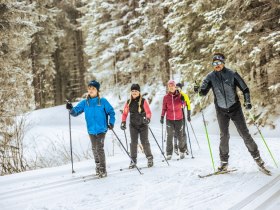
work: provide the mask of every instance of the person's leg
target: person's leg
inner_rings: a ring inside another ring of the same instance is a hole
[[[217,114],[217,118],[220,130],[220,139],[219,152],[220,154],[221,166],[217,169],[222,170],[226,170],[227,168],[229,156],[229,137],[230,139],[229,130],[229,125],[230,117],[225,113],[217,109],[216,110]]]
[[[257,144],[255,142],[251,136],[247,127],[246,123],[242,110],[241,106],[231,114],[231,118],[235,125],[239,134],[243,139],[246,146],[248,150],[254,159],[258,159],[260,156]]]
[[[91,135],[89,135],[92,147],[93,154],[96,166],[96,175],[99,175],[100,167],[100,163],[98,154],[97,149],[97,145],[96,136],[89,134]]]
[[[176,120],[175,123],[175,130],[176,134],[178,137],[179,145],[178,143],[180,154],[180,158],[184,158],[185,156],[184,154],[186,150],[186,142],[184,138],[183,137],[183,129],[184,123],[183,125],[183,120]]]
[[[149,141],[148,136],[148,126],[146,125],[144,125],[140,127],[140,140],[143,147],[144,151],[145,154],[147,159],[148,159],[148,167],[152,167],[153,165],[153,155],[152,155]]]
[[[185,119],[184,118],[183,125],[183,138],[185,142],[185,152],[188,156],[189,153],[188,148],[187,138],[186,131],[186,123],[187,123]]]
[[[131,124],[129,125],[130,131],[131,140],[130,147],[131,157],[132,159],[135,163],[136,165],[137,161],[137,153],[138,137],[139,133],[138,129],[133,125]]]
[[[168,120],[166,120],[166,124],[167,136],[166,148],[166,152],[167,156],[169,156],[171,158],[173,150],[173,145],[172,143],[173,139],[174,125],[174,121]]]
[[[104,147],[105,134],[99,134],[96,136],[97,148],[97,152],[99,160],[100,166],[100,174],[102,177],[107,176],[106,165],[106,161]]]
[[[175,130],[174,130],[173,134],[174,132],[174,151],[178,156],[178,139],[176,135]]]

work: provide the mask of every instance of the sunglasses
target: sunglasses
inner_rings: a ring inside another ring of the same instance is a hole
[[[223,64],[223,62],[219,61],[215,61],[217,62],[213,62],[212,65],[213,66],[217,66]]]

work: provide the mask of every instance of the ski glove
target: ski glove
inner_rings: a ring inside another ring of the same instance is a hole
[[[161,116],[160,123],[163,124],[164,124],[164,116]]]
[[[126,130],[126,122],[122,122],[120,127],[122,130]]]
[[[113,130],[114,126],[113,124],[109,124],[108,127],[110,130]]]
[[[71,110],[73,108],[73,104],[72,106],[71,102],[68,101],[66,104],[66,109],[67,109]]]
[[[194,85],[194,92],[198,93],[200,86],[198,85]]]
[[[253,107],[252,106],[251,103],[246,103],[245,106],[246,109],[249,110]]]
[[[143,122],[146,126],[147,125],[150,123],[150,119],[148,118],[144,118]]]
[[[187,119],[189,123],[191,120],[191,116],[190,118],[191,114],[191,111],[189,110],[187,110]]]

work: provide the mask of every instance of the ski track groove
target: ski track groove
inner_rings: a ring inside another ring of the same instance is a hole
[[[277,175],[275,178],[253,193],[241,201],[239,202],[229,209],[230,210],[239,210],[245,207],[253,201],[257,199],[258,199],[258,197],[262,195],[274,186],[280,179],[280,175]],[[279,194],[279,191],[278,191],[272,195],[269,199],[273,197],[273,195],[278,194]],[[260,173],[262,173],[261,171]]]
[[[12,198],[15,196],[19,196],[24,195],[27,193],[33,193],[44,192],[44,191],[58,188],[66,186],[74,185],[78,183],[81,183],[90,181],[95,180],[99,180],[99,178],[93,174],[89,175],[82,176],[82,175],[78,177],[70,178],[66,180],[61,180],[47,183],[39,185],[33,186],[28,187],[10,191],[2,192],[0,195],[0,201],[3,200],[7,199]],[[108,172],[108,175],[117,175],[123,172],[125,173],[128,172],[133,172],[129,170],[120,171],[119,169],[115,169],[117,170],[113,170],[110,172]]]
[[[256,210],[261,210],[265,209],[272,203],[279,199],[280,195],[280,189],[274,193],[264,202],[255,209]]]

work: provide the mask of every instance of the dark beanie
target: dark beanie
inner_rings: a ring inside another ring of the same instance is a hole
[[[98,92],[100,88],[100,83],[94,80],[92,80],[92,81],[88,83],[88,87],[92,86],[93,88],[94,86],[97,90]]]
[[[219,60],[220,61],[224,63],[225,63],[225,56],[221,53],[216,53],[215,55],[214,53],[213,60],[214,61]]]
[[[176,86],[182,89],[183,85],[184,84],[178,83],[177,82]]]
[[[131,92],[132,90],[136,90],[140,92],[140,88],[139,84],[132,84],[131,88]]]

